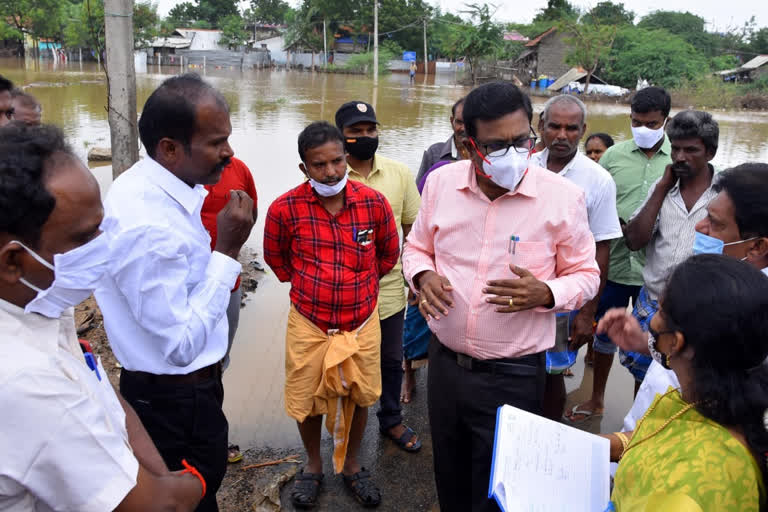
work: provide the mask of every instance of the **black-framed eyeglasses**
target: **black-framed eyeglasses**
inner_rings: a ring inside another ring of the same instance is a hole
[[[516,153],[529,153],[534,147],[538,138],[535,132],[531,128],[531,135],[527,137],[521,137],[511,142],[505,141],[493,142],[486,144],[477,141],[478,147],[482,149],[485,155],[496,153],[494,156],[503,156],[507,154],[510,148],[514,148]]]
[[[0,115],[5,115],[5,116],[8,120],[12,120],[14,117],[15,112],[15,108],[11,107],[3,112],[0,112]]]

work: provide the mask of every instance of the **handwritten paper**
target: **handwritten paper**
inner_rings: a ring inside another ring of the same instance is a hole
[[[498,411],[489,496],[496,499],[500,507],[506,512],[603,512],[609,501],[609,464],[610,445],[609,440],[547,419],[505,404]]]

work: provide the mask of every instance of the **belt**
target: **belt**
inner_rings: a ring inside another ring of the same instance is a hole
[[[456,361],[457,365],[469,371],[474,372],[520,376],[538,376],[542,362],[541,353],[531,354],[516,358],[485,360],[477,359],[465,354],[454,352],[438,341],[440,349],[447,353],[450,357]]]
[[[221,365],[219,362],[213,364],[194,371],[188,374],[168,375],[165,374],[161,375],[140,371],[133,371],[122,369],[121,371],[124,375],[143,383],[153,385],[183,385],[196,384],[215,379],[220,379],[222,374]]]

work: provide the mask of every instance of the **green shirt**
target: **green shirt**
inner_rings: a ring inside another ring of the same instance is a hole
[[[399,230],[401,225],[412,225],[415,221],[420,205],[420,198],[412,173],[406,165],[378,154],[375,154],[371,173],[365,178],[348,165],[349,179],[361,182],[383,194],[390,204]],[[399,257],[398,262],[392,270],[380,280],[380,290],[378,304],[380,319],[384,320],[404,309],[406,305],[405,285],[402,273],[402,265]]]
[[[616,202],[619,218],[628,222],[630,217],[645,200],[649,190],[663,174],[667,165],[671,163],[670,150],[670,143],[665,134],[663,146],[649,159],[632,139],[612,146],[603,155],[599,162],[612,176],[616,184]],[[641,286],[643,283],[642,271],[645,264],[645,250],[631,251],[627,248],[624,238],[611,240],[610,265],[607,279],[620,284]]]

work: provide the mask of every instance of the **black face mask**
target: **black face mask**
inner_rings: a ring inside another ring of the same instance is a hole
[[[345,138],[345,149],[351,156],[359,160],[368,160],[374,157],[379,143],[379,137],[358,137],[356,138]]]

